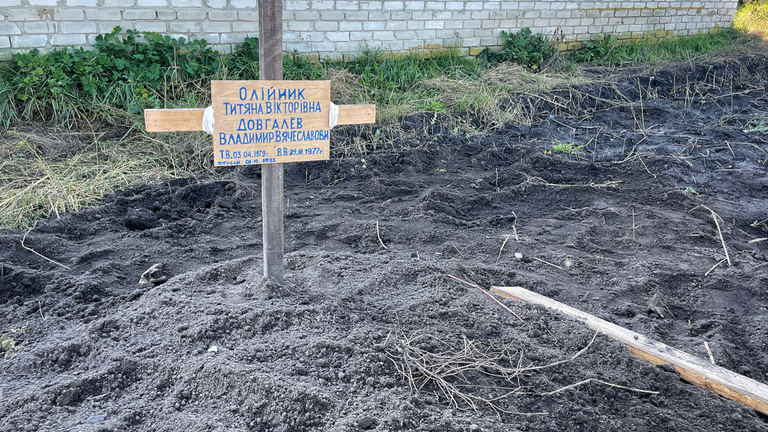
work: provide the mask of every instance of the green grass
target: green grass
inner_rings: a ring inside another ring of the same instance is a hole
[[[734,19],[734,28],[747,33],[756,34],[765,39],[768,35],[768,2],[764,1],[752,1],[739,7]]]
[[[649,41],[632,41],[628,43],[609,36],[604,39],[585,43],[585,47],[572,54],[572,60],[601,65],[617,65],[670,62],[689,59],[704,54],[727,50],[729,51],[742,50],[747,41],[747,37],[744,32],[732,29],[723,29],[717,32],[686,37],[673,40]]]

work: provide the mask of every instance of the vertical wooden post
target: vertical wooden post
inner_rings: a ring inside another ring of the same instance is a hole
[[[283,163],[278,163],[261,165],[262,181],[262,211],[264,275],[267,279],[274,277],[281,286],[284,282],[284,194]],[[283,80],[282,45],[282,0],[258,0],[259,14],[259,80]]]

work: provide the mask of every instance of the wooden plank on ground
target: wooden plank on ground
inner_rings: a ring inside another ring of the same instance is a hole
[[[693,356],[683,351],[674,348],[559,302],[520,287],[492,287],[491,292],[512,299],[548,307],[584,322],[587,326],[627,345],[634,355],[655,364],[672,364],[685,380],[704,388],[709,389],[725,397],[750,407],[768,416],[768,386],[757,381],[715,365],[707,360]]]
[[[145,125],[148,132],[202,131],[202,120],[205,108],[184,108],[182,109],[145,109]],[[339,105],[339,114],[338,125],[358,124],[375,123],[375,105]]]

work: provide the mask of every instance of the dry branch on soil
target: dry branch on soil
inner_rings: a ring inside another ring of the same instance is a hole
[[[394,338],[391,333],[385,342],[386,352],[398,372],[408,383],[412,391],[421,392],[431,386],[435,387],[451,406],[457,409],[478,411],[481,406],[489,406],[496,414],[541,415],[548,413],[525,413],[515,412],[505,408],[505,401],[515,394],[530,394],[520,382],[519,378],[522,373],[550,368],[570,362],[580,356],[592,346],[598,333],[595,333],[587,346],[569,358],[540,366],[523,366],[523,352],[509,345],[499,346],[490,343],[471,340],[464,335],[456,335],[449,338],[439,338],[433,335],[417,331],[410,335],[400,331]],[[546,393],[533,393],[543,395],[550,395],[593,381],[614,387],[647,393],[657,393],[622,386],[595,379],[589,379]],[[487,385],[488,380],[503,381],[503,385]]]

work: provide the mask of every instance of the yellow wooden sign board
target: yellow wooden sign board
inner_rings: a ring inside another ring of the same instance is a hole
[[[218,166],[294,162],[301,161],[328,160],[330,153],[330,132],[329,121],[330,99],[330,81],[212,81],[212,102],[214,122],[213,145],[214,164]]]

